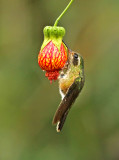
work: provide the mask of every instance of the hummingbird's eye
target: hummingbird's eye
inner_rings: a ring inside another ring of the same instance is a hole
[[[76,53],[74,53],[73,58],[73,65],[76,66],[78,65],[78,54]]]
[[[74,58],[77,59],[78,58],[78,54],[74,53]]]

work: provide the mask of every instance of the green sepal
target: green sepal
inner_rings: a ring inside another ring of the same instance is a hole
[[[46,26],[43,31],[44,35],[44,39],[43,43],[41,47],[41,52],[45,46],[51,41],[52,41],[57,48],[58,48],[58,49],[60,53],[60,48],[62,41],[63,37],[65,34],[65,29],[63,27],[51,26]]]

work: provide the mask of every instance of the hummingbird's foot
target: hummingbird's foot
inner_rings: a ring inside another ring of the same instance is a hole
[[[64,71],[61,71],[59,77],[59,78],[63,78],[65,74],[64,75]]]

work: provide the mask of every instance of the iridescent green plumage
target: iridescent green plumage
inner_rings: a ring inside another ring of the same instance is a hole
[[[61,131],[70,108],[71,108],[71,106],[75,101],[83,87],[85,79],[84,78],[84,63],[83,59],[80,54],[72,51],[69,51],[69,58],[68,67],[66,71],[66,73],[61,73],[60,77],[59,78],[59,87],[62,98],[62,100],[56,112],[53,120],[53,124],[57,124],[57,130],[58,132]]]

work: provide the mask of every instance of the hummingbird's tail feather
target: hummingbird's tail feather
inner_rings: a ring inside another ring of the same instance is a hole
[[[56,131],[58,131],[61,130],[63,126],[66,119],[68,113],[72,105],[75,101],[83,86],[81,78],[79,78],[79,77],[75,79],[73,83],[69,88],[65,96],[61,102],[54,116],[53,121],[52,123],[55,124],[57,124],[57,127],[60,129]],[[80,89],[79,87],[80,85]]]
[[[56,127],[56,131],[59,132],[62,130],[64,124],[68,114],[69,110],[69,108],[63,115],[60,120],[60,122],[59,120]]]

